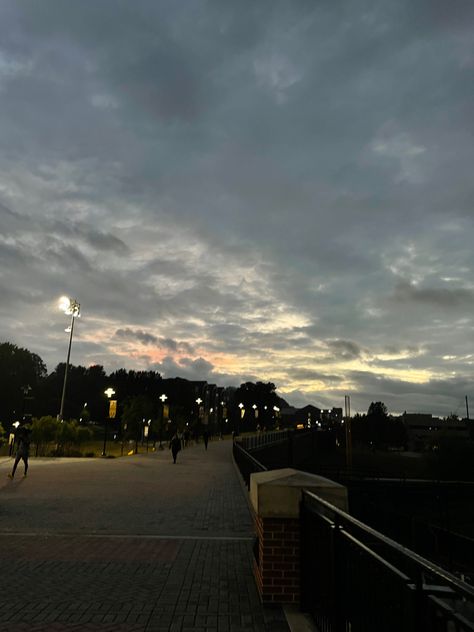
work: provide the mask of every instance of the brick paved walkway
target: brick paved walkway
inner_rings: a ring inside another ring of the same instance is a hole
[[[251,569],[253,532],[249,510],[232,461],[230,442],[211,442],[206,453],[202,444],[182,451],[173,466],[168,450],[118,459],[31,459],[30,474],[25,480],[19,467],[18,480],[9,481],[6,477],[12,462],[0,461],[0,558],[2,583],[0,593],[0,631],[5,632],[91,630],[126,632],[181,631],[211,631],[236,632],[240,630],[286,632],[288,628],[282,609],[261,607]]]

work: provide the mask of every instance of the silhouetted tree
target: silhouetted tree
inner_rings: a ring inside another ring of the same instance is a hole
[[[143,420],[147,421],[153,416],[153,402],[147,395],[139,395],[130,398],[124,403],[122,417],[123,431],[125,439],[131,439],[135,441],[135,451],[137,451],[138,444],[142,435],[144,425]]]
[[[13,344],[6,342],[0,344],[0,381],[2,393],[0,400],[0,418],[8,425],[16,419],[20,419],[25,413],[26,398],[36,398],[38,386],[47,373],[45,364],[39,356]],[[29,404],[34,403],[34,399],[28,399]],[[30,404],[28,412],[33,412]],[[30,387],[28,394],[24,392]]]
[[[232,407],[236,409],[239,403],[243,403],[245,409],[244,426],[241,425],[240,429],[254,430],[257,424],[268,427],[272,424],[273,406],[280,408],[288,406],[288,403],[276,394],[276,385],[270,382],[266,383],[262,382],[246,382],[236,389],[233,398]],[[253,407],[254,403],[257,407],[258,411],[258,416],[256,419]]]

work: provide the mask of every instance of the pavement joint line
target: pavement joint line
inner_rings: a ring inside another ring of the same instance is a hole
[[[162,540],[179,540],[202,541],[252,541],[256,538],[252,536],[214,536],[174,535],[126,534],[95,534],[48,532],[0,532],[0,537],[8,537],[12,536],[19,537],[44,537],[55,538],[114,539],[139,539]]]

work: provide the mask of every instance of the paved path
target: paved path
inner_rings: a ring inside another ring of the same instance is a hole
[[[207,453],[201,444],[182,451],[175,466],[168,450],[117,459],[31,459],[29,476],[24,479],[22,463],[13,482],[6,477],[11,468],[11,460],[0,459],[0,628],[2,632],[108,631],[127,632],[180,631],[211,632],[265,631],[286,632],[288,628],[282,609],[261,607],[252,573],[253,528],[247,502],[232,461],[230,441],[210,442]]]

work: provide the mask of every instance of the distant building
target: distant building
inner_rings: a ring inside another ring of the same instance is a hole
[[[317,426],[328,427],[339,424],[342,420],[342,408],[335,408],[324,410],[312,405],[308,405],[301,408],[291,407],[282,408],[280,412],[280,425],[282,428],[311,427]]]
[[[469,439],[469,431],[465,420],[448,419],[446,420],[434,417],[430,414],[418,413],[405,413],[401,417],[407,431],[408,441],[408,448],[411,450],[420,451],[430,449],[442,437],[447,437],[465,439]]]
[[[295,416],[297,408],[289,406],[290,407],[284,407],[280,409],[279,424],[280,428],[286,428],[293,427],[295,423]]]

